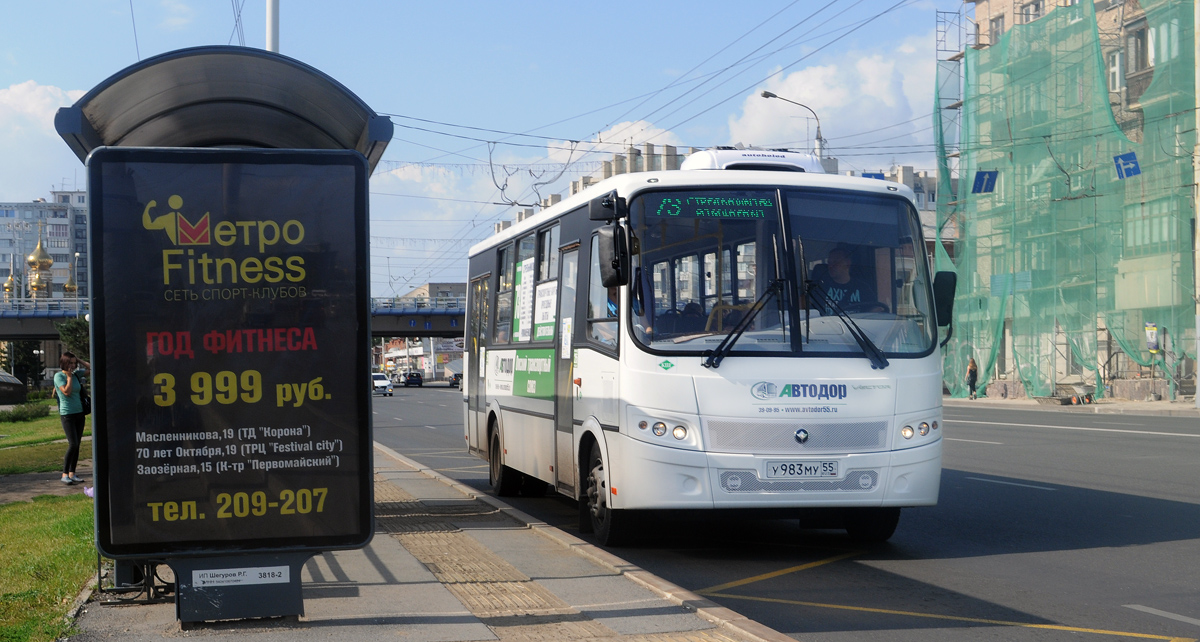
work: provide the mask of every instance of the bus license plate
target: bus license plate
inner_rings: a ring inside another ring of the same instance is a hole
[[[766,465],[766,478],[826,478],[838,476],[838,461],[768,461]]]

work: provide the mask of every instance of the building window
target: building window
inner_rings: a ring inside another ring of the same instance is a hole
[[[1127,34],[1126,47],[1126,64],[1127,74],[1133,74],[1148,68],[1152,65],[1147,45],[1147,32],[1144,26],[1140,28],[1129,30]]]
[[[60,203],[69,204],[70,200],[70,199],[69,195],[60,195],[58,199],[59,204]]]
[[[1108,54],[1107,60],[1108,76],[1108,91],[1115,93],[1120,92],[1124,85],[1124,75],[1121,69],[1122,56],[1120,51],[1113,51]]]
[[[1004,33],[1005,29],[1005,18],[1003,14],[992,18],[989,20],[989,31],[992,45],[996,43]]]
[[[86,240],[87,236],[87,232],[86,229],[77,229],[75,232],[75,239]]]
[[[48,237],[68,237],[68,225],[62,224],[49,224]]]
[[[70,247],[68,239],[50,239],[48,242],[50,248],[58,248],[65,249]]]
[[[86,215],[76,215],[75,220],[76,225],[86,225]]]
[[[77,204],[82,204],[86,203],[86,199],[85,195],[77,195],[76,200]]]
[[[1044,4],[1043,0],[1037,0],[1021,5],[1020,17],[1023,24],[1028,24],[1034,21],[1043,15],[1044,11]]]

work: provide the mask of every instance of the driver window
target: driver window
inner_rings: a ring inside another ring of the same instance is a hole
[[[615,287],[605,288],[601,282],[598,246],[598,237],[593,237],[591,245],[591,268],[589,272],[589,295],[587,307],[587,335],[590,340],[607,346],[616,347],[619,328],[619,289]]]

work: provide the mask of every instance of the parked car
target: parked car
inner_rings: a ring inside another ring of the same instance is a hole
[[[404,384],[406,388],[411,385],[415,385],[419,387],[423,387],[423,377],[421,373],[417,371],[407,372],[404,378]]]
[[[449,386],[457,388],[461,388],[461,374],[457,373],[452,373],[449,377],[447,381]]]
[[[386,396],[394,396],[392,383],[388,378],[386,374],[380,373],[372,373],[373,387],[373,394],[382,394]]]

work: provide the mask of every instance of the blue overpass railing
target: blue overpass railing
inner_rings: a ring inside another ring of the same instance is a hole
[[[414,315],[445,316],[457,316],[465,313],[466,297],[376,297],[371,299],[372,314],[382,316],[410,316]],[[0,318],[73,318],[89,312],[88,299],[75,297],[49,299],[13,298],[0,301]]]

